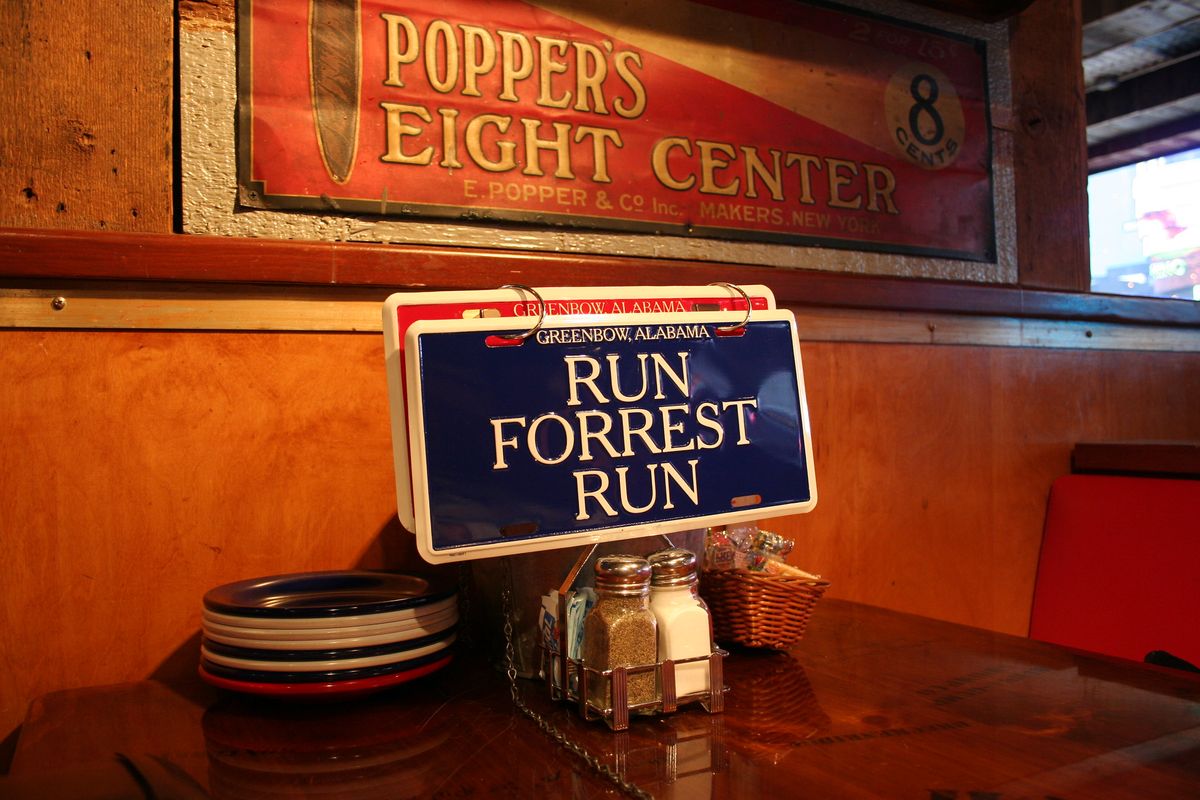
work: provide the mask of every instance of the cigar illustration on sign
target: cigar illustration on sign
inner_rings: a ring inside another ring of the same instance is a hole
[[[360,0],[311,0],[308,22],[310,88],[313,115],[320,154],[330,178],[341,185],[347,182],[353,169],[357,150],[362,62]]]

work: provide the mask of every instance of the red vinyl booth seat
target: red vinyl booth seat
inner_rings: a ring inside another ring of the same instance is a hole
[[[1058,478],[1051,490],[1038,569],[1030,627],[1031,638],[1139,661],[1150,651],[1165,650],[1200,667],[1200,480],[1071,475]]]

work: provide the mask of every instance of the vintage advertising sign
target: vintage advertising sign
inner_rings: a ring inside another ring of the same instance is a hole
[[[414,478],[417,544],[423,558],[435,563],[664,533],[811,510],[816,501],[809,426],[794,318],[788,311],[754,312],[747,323],[742,312],[619,315],[575,324],[549,321],[526,341],[515,345],[500,336],[529,329],[527,322],[504,320],[424,320],[413,323],[406,334],[409,441]]]
[[[663,0],[647,5],[594,0],[446,0],[432,5],[390,0],[239,0],[239,202],[251,207],[522,222],[879,250],[994,261],[990,128],[984,43],[838,6],[725,0]]]
[[[394,293],[384,302],[382,319],[390,400],[398,518],[407,531],[415,530],[408,437],[407,404],[405,390],[405,335],[411,323],[424,319],[472,319],[505,317],[526,319],[531,326],[543,317],[563,317],[577,321],[582,317],[636,313],[673,313],[743,309],[748,298],[751,311],[775,309],[775,297],[767,286],[748,284],[735,288],[728,285],[674,286],[545,287],[539,288],[515,287],[487,290]]]

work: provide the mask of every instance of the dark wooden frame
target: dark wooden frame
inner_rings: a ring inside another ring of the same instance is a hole
[[[0,229],[0,279],[109,280],[180,282],[222,282],[432,289],[490,288],[508,283],[543,285],[703,284],[718,281],[767,284],[781,305],[848,308],[1200,327],[1200,304],[1195,302],[1030,289],[1012,286],[883,277],[716,262],[439,246],[289,241],[166,234],[129,234]]]
[[[1072,452],[1072,472],[1082,474],[1100,474],[1185,479],[1200,479],[1200,443],[1192,442],[1106,442],[1102,443],[1077,443]]]

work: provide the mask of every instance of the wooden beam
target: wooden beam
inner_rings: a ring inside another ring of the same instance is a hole
[[[63,0],[53,3],[7,0],[0,2],[0,104],[7,112],[0,130],[0,216],[7,224],[46,228],[169,232],[172,227],[172,124],[173,4],[167,0]]]
[[[1116,88],[1106,91],[1091,91],[1086,94],[1087,125],[1092,126],[1109,121],[1139,115],[1156,108],[1187,99],[1195,98],[1200,92],[1200,52],[1171,64],[1123,81]]]
[[[1090,173],[1103,171],[1150,159],[1168,155],[1200,146],[1200,114],[1194,114],[1186,117],[1149,128],[1136,131],[1089,146],[1088,151],[1088,168]]]
[[[381,308],[390,290],[386,287],[254,285],[114,282],[11,281],[11,286],[0,285],[0,329],[263,331],[375,333],[382,331]],[[858,342],[1080,350],[1131,350],[1200,353],[1200,329],[1084,321],[851,308],[819,307],[790,304],[796,315],[801,341]]]
[[[1079,0],[1038,0],[1011,21],[1010,56],[1015,127],[1013,134],[1017,225],[1018,282],[1025,287],[1084,292],[1090,285],[1086,183],[1087,170],[1082,71],[1080,59],[1081,33]]]
[[[720,281],[767,284],[782,305],[988,315],[1010,317],[1200,327],[1200,304],[1187,301],[1024,289],[1015,287],[894,278],[695,261],[409,245],[287,241],[160,234],[104,234],[0,229],[0,278],[58,280],[116,279],[125,281],[218,282],[438,289],[493,287],[513,282],[534,285],[647,285],[702,284]]]
[[[946,12],[982,21],[992,22],[1006,19],[1022,11],[1030,4],[1033,0],[916,0],[916,4],[940,11]]]
[[[1103,443],[1078,443],[1072,451],[1072,473],[1116,474],[1173,478],[1200,479],[1200,442],[1107,442]]]

